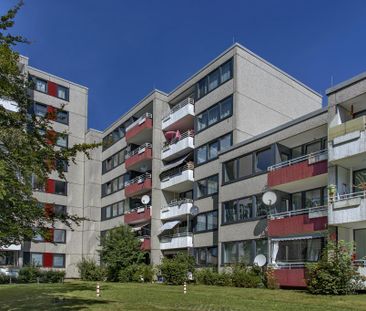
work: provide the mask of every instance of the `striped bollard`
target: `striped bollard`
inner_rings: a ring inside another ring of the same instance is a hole
[[[97,283],[96,290],[96,296],[99,297],[100,297],[100,287],[99,283]]]
[[[183,291],[185,295],[187,292],[187,285],[185,281],[184,283],[184,286],[183,287],[184,291]]]

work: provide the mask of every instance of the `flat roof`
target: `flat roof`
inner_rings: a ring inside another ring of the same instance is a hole
[[[362,80],[366,79],[366,71],[365,71],[351,78],[336,85],[331,87],[326,90],[326,95],[329,95],[340,90],[352,85]]]

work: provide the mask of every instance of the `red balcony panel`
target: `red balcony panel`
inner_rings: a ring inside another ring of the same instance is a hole
[[[129,158],[125,160],[125,165],[126,169],[128,169],[132,166],[135,165],[140,162],[147,160],[151,160],[152,158],[152,149],[150,148],[146,148],[145,151],[139,154],[136,154]]]
[[[46,193],[55,193],[55,180],[51,179],[47,179],[46,184],[46,188],[45,186]]]
[[[138,183],[138,182],[131,184],[125,187],[125,195],[126,197],[130,197],[134,196],[150,191],[152,188],[152,181],[149,177],[142,182]]]
[[[270,188],[275,186],[292,182],[304,179],[323,174],[327,173],[328,169],[328,165],[326,160],[318,162],[311,164],[306,160],[293,165],[288,166],[277,169],[269,172],[268,175],[268,185]]]
[[[146,251],[152,250],[151,249],[151,242],[150,238],[144,238],[141,244],[141,250]]]
[[[284,287],[306,287],[305,268],[296,268],[292,269],[278,269],[274,270],[274,274],[279,286]]]
[[[48,84],[48,95],[50,95],[56,97],[57,95],[57,84],[53,82],[49,81],[48,80],[47,86]]]
[[[138,209],[124,215],[124,223],[127,224],[135,224],[149,221],[151,218],[151,209],[149,208],[141,208],[141,211]]]
[[[309,233],[313,232],[327,229],[327,216],[320,217],[314,218],[309,218],[309,214],[304,214],[302,215],[298,215],[284,218],[276,219],[270,219],[268,222],[268,235],[271,237],[276,237],[283,236],[300,234]]]
[[[127,131],[125,137],[126,135],[126,140],[128,141],[133,137],[139,134],[145,130],[153,128],[152,127],[152,119],[148,118],[146,118],[144,122],[142,124],[138,124],[132,128]]]
[[[52,267],[53,265],[53,254],[51,253],[43,253],[43,267]]]

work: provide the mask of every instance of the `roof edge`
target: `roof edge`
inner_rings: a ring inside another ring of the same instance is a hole
[[[339,83],[334,86],[331,87],[326,90],[326,95],[328,96],[333,93],[341,90],[358,82],[362,80],[366,79],[366,71],[365,71],[345,81]]]

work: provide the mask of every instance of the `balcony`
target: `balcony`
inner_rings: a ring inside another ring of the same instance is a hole
[[[291,266],[286,268],[276,269],[274,271],[274,275],[280,287],[298,287],[302,288],[306,287],[305,267],[295,267],[297,266],[291,267]]]
[[[328,206],[321,206],[307,209],[297,210],[280,213],[273,214],[268,216],[268,237],[278,237],[292,235],[297,235],[311,233],[317,231],[326,230],[328,221],[327,216]]]
[[[192,130],[188,130],[177,138],[174,139],[169,143],[163,147],[161,155],[162,160],[169,161],[184,155],[185,154],[194,149],[194,133]]]
[[[329,210],[329,224],[334,225],[348,224],[349,227],[355,226],[355,230],[358,222],[366,221],[366,191],[362,191],[341,195],[336,195],[331,201],[331,207]]]
[[[192,162],[188,162],[183,166],[177,167],[161,174],[161,189],[176,192],[183,192],[192,189],[193,184],[194,180],[194,166]]]
[[[141,171],[141,168],[144,168],[144,171],[149,170],[147,171],[151,170],[152,150],[152,145],[149,143],[145,143],[136,149],[126,154],[125,166],[127,170],[130,170]]]
[[[323,150],[277,164],[268,168],[268,186],[272,189],[292,193],[304,190],[325,186],[327,183],[327,174],[328,168],[327,159],[328,155],[327,150]]]
[[[149,207],[141,207],[130,211],[124,215],[124,223],[127,224],[131,225],[133,224],[137,224],[150,221],[151,217],[151,208]]]
[[[188,214],[190,214],[190,209],[192,208],[193,204],[193,200],[189,199],[183,199],[185,200],[173,201],[167,206],[162,208],[160,214],[160,218],[163,220],[171,219],[176,218],[180,218],[184,217]]]
[[[151,242],[150,237],[142,237],[141,239],[140,237],[141,245],[140,247],[142,251],[150,251],[151,249]]]
[[[135,144],[140,145],[146,142],[151,141],[152,131],[153,126],[152,115],[151,113],[146,113],[143,115],[134,122],[127,127],[126,129],[126,133],[125,138],[126,136],[126,142]]]
[[[168,236],[162,236],[160,239],[160,248],[161,250],[180,249],[185,248],[189,248],[193,247],[193,243],[192,232],[181,232],[183,233],[178,233]]]
[[[166,131],[174,129],[186,130],[192,128],[194,116],[194,102],[193,98],[188,98],[173,107],[167,114],[163,116],[162,121],[162,131]]]
[[[329,162],[349,168],[356,166],[365,158],[366,154],[366,115],[361,117],[357,118],[335,126],[328,128]]]
[[[151,191],[152,187],[152,177],[150,173],[146,173],[126,182],[125,185],[125,196],[127,197],[131,197],[143,194]]]

